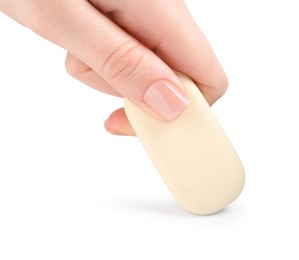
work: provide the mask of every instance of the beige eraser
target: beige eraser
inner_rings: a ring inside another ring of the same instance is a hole
[[[180,80],[186,89],[190,102],[188,108],[179,118],[174,121],[170,122],[160,120],[153,117],[144,112],[128,100],[125,100],[125,110],[128,118],[132,126],[159,173],[170,191],[181,206],[191,213],[204,215],[214,213],[222,209],[234,201],[239,195],[243,189],[245,177],[242,164],[232,145],[226,135],[206,101],[192,80],[181,74],[177,74]]]

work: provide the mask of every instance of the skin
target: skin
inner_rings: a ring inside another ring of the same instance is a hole
[[[67,50],[66,69],[69,74],[80,81],[98,90],[111,95],[128,98],[141,108],[154,116],[159,117],[145,103],[143,98],[146,88],[158,80],[162,79],[170,82],[184,94],[183,88],[172,70],[177,70],[192,78],[210,105],[211,105],[225,93],[228,85],[227,77],[206,38],[191,16],[184,2],[180,0],[89,0],[0,0],[0,10],[21,24],[29,28],[42,37]],[[109,133],[122,135],[135,135],[122,108],[113,112],[105,122],[105,128]]]

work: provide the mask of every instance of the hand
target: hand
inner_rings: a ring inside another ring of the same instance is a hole
[[[188,98],[182,86],[171,69],[177,70],[191,77],[196,83],[210,105],[223,95],[227,87],[227,78],[207,40],[190,15],[183,1],[179,0],[106,0],[29,0],[25,1],[15,0],[0,0],[0,10],[46,39],[66,49],[68,53],[66,60],[66,69],[72,76],[98,90],[113,95],[128,98],[138,106],[152,115],[164,120],[174,120],[181,115],[188,105]],[[133,135],[134,133],[122,108],[111,114],[105,123],[106,129],[113,134]]]

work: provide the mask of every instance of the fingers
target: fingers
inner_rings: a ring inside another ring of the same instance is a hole
[[[139,107],[152,115],[165,120],[173,120],[182,114],[188,105],[188,101],[184,89],[170,68],[150,50],[146,48],[135,39],[98,11],[90,4],[86,1],[60,1],[56,0],[50,1],[41,1],[35,1],[34,8],[44,13],[37,13],[41,20],[35,17],[33,22],[25,24],[47,39],[65,48],[76,57],[98,74],[102,80],[96,78],[102,85],[105,82],[121,95],[128,98]],[[94,76],[91,71],[88,76],[84,77],[84,81],[90,81]],[[107,84],[105,88],[108,91]]]
[[[163,60],[172,68],[186,74],[192,78],[196,83],[210,105],[211,105],[225,93],[228,84],[226,75],[206,38],[192,18],[182,0],[180,4],[167,9],[160,8],[160,1],[158,5],[142,1],[139,1],[140,6],[136,6],[136,11],[130,10],[131,13],[119,13],[116,15],[110,15],[110,18],[124,28],[135,37],[144,43],[148,48],[155,49],[157,55]],[[133,132],[122,109],[111,114],[105,124],[109,132],[116,134],[131,135]],[[136,20],[141,21],[136,24]]]
[[[158,1],[124,1],[124,10],[119,9],[115,11],[111,5],[106,8],[101,8],[101,1],[96,0],[99,10],[109,10],[109,15],[101,13],[87,1],[51,0],[53,1],[40,0],[38,1],[23,1],[15,7],[16,19],[43,37],[67,49],[71,54],[65,63],[69,73],[88,84],[107,93],[126,97],[147,112],[161,119],[168,120],[173,120],[180,116],[188,105],[188,99],[183,87],[173,72],[163,61],[164,61],[172,68],[182,72],[193,78],[210,104],[216,101],[225,91],[227,87],[227,78],[208,42],[191,17],[183,1],[172,1],[168,0]],[[155,48],[156,54],[149,50]]]

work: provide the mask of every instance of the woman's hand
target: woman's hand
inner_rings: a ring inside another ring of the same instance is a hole
[[[66,49],[68,53],[66,60],[66,69],[72,76],[94,88],[109,94],[128,98],[138,106],[152,115],[164,120],[174,120],[182,114],[188,105],[188,99],[183,87],[178,80],[172,70],[180,71],[193,79],[211,106],[227,89],[227,78],[207,40],[190,15],[183,1],[179,0],[92,0],[88,1],[84,0],[0,0],[0,10],[46,39]],[[133,135],[134,133],[122,108],[112,113],[105,123],[106,129],[113,134]]]

